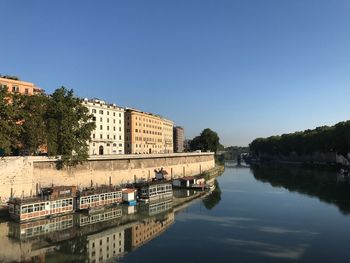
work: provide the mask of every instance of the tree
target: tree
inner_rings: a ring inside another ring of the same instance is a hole
[[[88,140],[89,142],[91,132],[95,129],[95,123],[91,121],[92,117],[88,112],[88,109],[82,105],[81,100],[74,96],[73,90],[68,90],[64,87],[61,87],[54,92],[50,97],[45,118],[46,119],[47,133],[47,143],[49,156],[56,156],[60,155],[62,164],[70,166],[80,163],[88,158]]]
[[[27,154],[35,154],[39,147],[47,144],[46,136],[47,132],[45,120],[45,116],[49,102],[49,98],[43,95],[35,95],[31,96],[20,96],[21,103],[22,121],[22,130],[20,135],[22,148]]]
[[[18,105],[18,101],[17,96],[12,96],[8,91],[6,87],[1,87],[0,90],[0,152],[5,155],[11,154],[18,146],[18,141],[19,135],[22,129],[21,125],[18,124],[20,120],[19,115]]]
[[[201,132],[200,136],[196,136],[194,139],[189,142],[190,149],[193,151],[197,150],[208,151],[217,152],[218,149],[223,147],[219,142],[219,137],[216,132],[215,132],[208,128],[206,128]]]
[[[271,136],[267,138],[258,138],[251,142],[250,147],[250,151],[255,155],[265,154],[276,155],[289,155],[290,153],[303,154],[311,154],[315,152],[336,152],[345,155],[350,152],[350,120],[345,122],[340,122],[333,126],[322,126],[315,129],[310,129],[300,132],[285,134],[278,136]]]

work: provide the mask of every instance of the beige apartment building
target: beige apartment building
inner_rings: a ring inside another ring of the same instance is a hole
[[[7,88],[10,93],[16,93],[24,95],[34,95],[42,93],[43,91],[42,89],[37,87],[32,83],[6,77],[2,76],[4,77],[0,77],[0,88]]]
[[[134,109],[126,109],[125,114],[125,153],[130,154],[146,154],[169,153],[173,153],[173,122],[169,120],[163,119],[161,116],[141,111]]]
[[[110,104],[98,99],[83,99],[83,105],[89,109],[89,113],[93,115],[93,120],[96,125],[95,129],[91,134],[91,139],[89,143],[89,155],[95,155],[124,154],[124,109],[114,104]]]

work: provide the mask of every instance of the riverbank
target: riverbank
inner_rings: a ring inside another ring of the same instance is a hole
[[[35,195],[40,187],[55,185],[73,185],[81,187],[86,187],[92,184],[112,184],[114,185],[133,182],[139,179],[143,179],[147,180],[154,177],[154,170],[162,168],[168,172],[169,179],[187,176],[197,175],[207,171],[215,167],[214,153],[178,153],[174,154],[128,155],[95,156],[90,158],[84,163],[73,168],[67,169],[56,169],[57,159],[42,157],[8,157],[0,159],[0,203],[6,203],[11,195],[11,189],[14,196],[18,197]]]

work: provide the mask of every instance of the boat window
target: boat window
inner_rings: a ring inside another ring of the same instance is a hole
[[[34,206],[34,210],[35,212],[40,211],[40,205],[39,204],[35,204]]]
[[[54,203],[56,203],[56,208],[61,208],[62,207],[61,202],[61,200],[58,200]]]
[[[28,207],[26,206],[22,206],[21,214],[22,213],[23,214],[28,213]]]
[[[28,205],[28,210],[27,211],[28,213],[32,213],[33,211],[33,205]]]

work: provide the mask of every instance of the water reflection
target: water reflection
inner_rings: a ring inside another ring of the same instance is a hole
[[[213,194],[208,195],[207,197],[203,199],[203,203],[205,207],[209,210],[214,208],[221,200],[221,190],[218,182],[216,180],[214,183],[214,187],[215,187],[212,193]]]
[[[326,202],[337,206],[343,214],[350,214],[350,186],[348,177],[340,176],[335,170],[329,169],[295,167],[263,166],[255,166],[251,168],[256,179],[263,182],[267,182],[275,187],[283,187],[292,192],[296,192],[311,196],[318,197],[320,201]]]
[[[57,217],[50,219],[44,219],[31,222],[17,223],[11,221],[0,223],[0,262],[93,262],[116,261],[127,253],[136,249],[163,233],[174,223],[175,213],[189,205],[190,201],[205,195],[205,192],[197,191],[178,190],[176,197],[158,202],[152,202],[135,206],[118,206],[104,210],[99,213],[93,214],[79,213]]]

